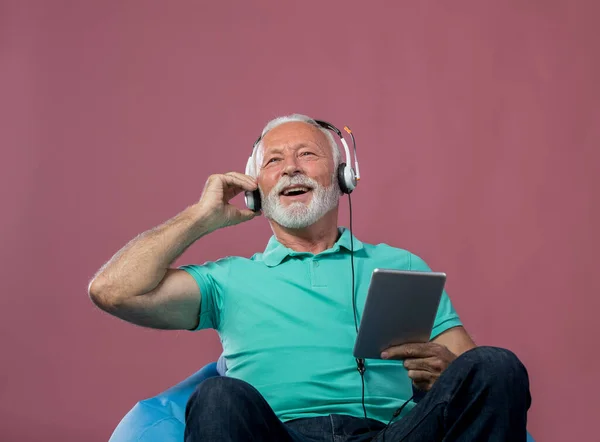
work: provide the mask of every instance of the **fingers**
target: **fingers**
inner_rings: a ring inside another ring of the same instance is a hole
[[[223,175],[225,181],[228,185],[232,185],[240,187],[244,190],[249,191],[256,190],[258,186],[257,182],[254,178],[244,174],[236,172],[228,172]]]
[[[404,360],[404,366],[408,371],[415,370],[421,371],[425,371],[430,373],[439,374],[445,369],[445,365],[441,359],[434,357],[427,358],[409,359]]]
[[[411,379],[416,387],[420,390],[425,391],[429,391],[435,382],[438,377],[433,374],[427,371],[415,370],[409,370],[408,375]]]
[[[403,364],[414,384],[419,389],[425,391],[429,391],[433,385],[455,356],[445,347],[437,343],[429,342],[427,343],[415,343],[393,346],[385,350],[381,355],[383,359],[389,359],[402,360]]]
[[[430,342],[426,343],[413,343],[390,347],[381,354],[382,359],[393,359],[402,360],[407,359],[428,358],[437,354],[437,344]]]

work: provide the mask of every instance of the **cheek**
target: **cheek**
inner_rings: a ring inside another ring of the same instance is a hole
[[[266,194],[268,194],[273,188],[277,183],[276,179],[266,174],[261,174],[258,179],[258,184],[261,190]]]
[[[318,181],[321,184],[325,186],[330,186],[333,182],[334,179],[337,179],[337,171],[334,172],[330,167],[319,166],[307,171],[307,175]]]

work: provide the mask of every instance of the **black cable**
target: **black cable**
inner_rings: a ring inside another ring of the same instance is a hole
[[[355,276],[354,261],[353,230],[353,222],[352,209],[351,196],[349,193],[348,197],[349,207],[350,228],[351,258],[352,280],[352,299],[355,325],[356,333],[358,333],[358,323],[356,306],[355,293]]]
[[[356,333],[358,334],[358,324],[356,304],[355,283],[354,251],[353,234],[353,225],[352,206],[350,193],[348,195],[350,226],[351,260],[352,282],[352,295],[353,313]],[[362,392],[361,397],[361,401],[365,420],[367,419],[367,415],[365,403],[365,386],[364,373],[366,369],[365,366],[364,359],[356,357],[357,369],[361,376]]]
[[[353,233],[353,222],[351,197],[348,193],[349,211],[349,222],[351,250],[352,288],[352,297],[353,311],[356,332],[358,336],[358,313],[356,308],[355,279],[354,256]],[[366,370],[365,360],[361,358],[356,358],[357,369],[361,376],[362,390],[362,397],[361,401],[365,420],[367,420],[369,426],[369,430],[371,430],[371,426],[368,420],[365,403],[365,385],[364,374]],[[402,411],[409,402],[414,399],[414,394],[410,398],[403,403],[394,413],[383,430],[382,437],[382,442],[385,442],[385,432],[393,420],[400,415]],[[351,136],[354,148],[355,157],[356,159],[356,143],[355,138],[351,130],[347,127],[345,127],[346,130]],[[338,135],[341,135],[340,131],[337,131]]]
[[[385,433],[391,423],[395,418],[399,416],[404,408],[410,401],[414,399],[414,393],[410,398],[403,403],[402,406],[397,409],[392,416],[384,428],[382,434],[382,442],[385,442]]]
[[[356,332],[358,335],[358,313],[356,308],[355,279],[354,254],[353,235],[353,222],[351,196],[348,193],[350,228],[351,257],[352,279],[352,298],[354,318]],[[365,385],[364,374],[366,370],[364,359],[356,357],[357,369],[361,376],[362,392],[361,397],[362,395],[361,401],[365,420],[368,420],[365,403]],[[403,403],[394,413],[383,430],[382,437],[382,442],[385,442],[385,433],[393,420],[400,415],[402,411],[408,403],[414,399],[414,394],[410,398]],[[371,429],[370,421],[368,422],[369,430]]]

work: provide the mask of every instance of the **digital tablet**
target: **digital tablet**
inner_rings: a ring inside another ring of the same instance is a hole
[[[355,357],[360,358],[381,359],[381,352],[391,346],[407,343],[420,343],[429,341],[446,279],[446,273],[406,271],[385,269],[377,269],[373,271],[353,353]]]

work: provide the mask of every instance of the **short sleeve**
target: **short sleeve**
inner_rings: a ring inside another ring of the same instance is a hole
[[[199,288],[201,296],[201,304],[198,327],[193,331],[210,328],[218,330],[220,321],[223,295],[225,290],[224,283],[227,279],[229,268],[228,261],[224,259],[214,262],[208,262],[202,265],[185,265],[178,268],[185,271],[194,278]]]
[[[432,340],[445,331],[453,327],[462,326],[462,323],[452,304],[450,299],[445,290],[444,289],[439,305],[430,339]],[[411,253],[410,270],[419,271],[431,271],[431,270],[424,260],[417,256]]]

